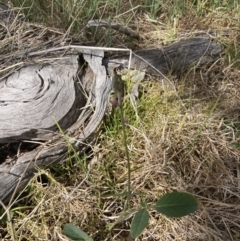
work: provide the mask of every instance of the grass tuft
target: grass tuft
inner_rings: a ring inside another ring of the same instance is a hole
[[[232,240],[236,241],[240,239],[239,226],[240,208],[239,204],[240,186],[239,157],[240,153],[240,107],[239,38],[239,1],[194,1],[186,0],[158,2],[153,0],[143,1],[72,1],[61,0],[24,1],[12,0],[13,6],[23,12],[29,21],[40,22],[48,26],[59,28],[74,36],[79,42],[92,41],[100,45],[119,45],[124,44],[131,47],[143,49],[170,43],[190,36],[199,31],[213,29],[218,31],[214,41],[219,41],[224,46],[223,55],[211,66],[205,66],[200,69],[191,68],[184,74],[177,76],[168,76],[176,90],[167,84],[160,78],[151,77],[140,84],[141,94],[135,109],[126,96],[123,107],[126,125],[127,139],[131,162],[131,188],[133,193],[130,203],[131,209],[123,215],[126,198],[127,174],[126,155],[124,147],[121,121],[119,108],[115,107],[106,116],[99,135],[97,144],[92,147],[92,152],[79,157],[69,145],[69,157],[66,163],[54,166],[46,170],[39,170],[29,184],[21,198],[11,209],[13,228],[8,221],[0,225],[0,236],[2,240],[13,240],[13,232],[17,240],[67,240],[62,230],[64,224],[71,223],[79,227],[95,240],[127,240],[133,214],[144,201],[150,206],[162,195],[173,190],[187,192],[196,196],[199,201],[199,210],[191,215],[180,219],[171,219],[150,210],[149,226],[137,240],[195,240],[217,240],[221,241]],[[105,35],[99,36],[99,30],[88,36],[81,33],[89,19],[109,19],[133,28],[143,36],[143,40],[139,43],[124,37],[114,31],[100,29]],[[130,82],[127,93],[132,89]],[[67,142],[67,137],[62,139]]]

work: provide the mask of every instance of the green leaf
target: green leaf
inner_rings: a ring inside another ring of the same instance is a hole
[[[63,231],[66,236],[72,240],[77,241],[93,241],[93,239],[86,234],[86,233],[81,230],[76,226],[68,223],[64,225]]]
[[[147,225],[149,220],[149,215],[148,211],[144,208],[139,210],[138,211],[135,215],[132,221],[130,230],[130,234],[132,238],[137,238],[143,231]]]
[[[174,192],[163,195],[157,202],[156,205],[156,209],[158,212],[170,217],[182,217],[191,213],[197,210],[198,204],[197,200],[194,196],[187,193],[177,192]]]
[[[3,219],[0,219],[0,223],[3,224],[5,224],[9,221],[11,220],[8,220],[8,217],[6,213],[2,218]],[[4,209],[0,209],[0,217],[2,216],[5,211]],[[10,218],[12,218],[14,214],[14,211],[10,210]]]

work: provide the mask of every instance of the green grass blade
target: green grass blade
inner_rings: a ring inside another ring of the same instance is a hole
[[[175,192],[170,193],[166,194],[159,199],[156,204],[156,209],[158,212],[170,217],[182,217],[191,213],[197,210],[198,204],[197,200],[194,196],[187,193]]]
[[[137,238],[143,231],[147,225],[149,220],[149,214],[147,210],[145,209],[140,209],[135,215],[132,221],[130,230],[130,234],[132,238]]]
[[[66,236],[72,240],[77,241],[93,241],[93,239],[86,234],[86,233],[81,230],[76,226],[68,223],[64,225],[63,231]]]
[[[9,221],[8,218],[11,218],[13,217],[14,213],[14,211],[10,210],[9,212],[9,216],[11,217],[8,217],[7,212],[4,216],[3,213],[6,211],[4,209],[0,208],[0,224],[5,224]]]

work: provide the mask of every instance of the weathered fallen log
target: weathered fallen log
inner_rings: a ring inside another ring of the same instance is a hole
[[[3,202],[9,199],[16,186],[19,191],[33,174],[35,167],[42,167],[54,163],[62,161],[66,156],[68,152],[68,144],[63,139],[59,133],[58,125],[60,126],[73,146],[81,151],[80,145],[88,142],[90,137],[98,127],[105,113],[111,88],[111,81],[106,75],[105,67],[101,65],[101,58],[91,58],[87,67],[82,66],[86,63],[79,63],[80,71],[78,68],[78,54],[68,56],[56,61],[50,65],[42,66],[38,64],[20,69],[19,72],[13,74],[0,83],[5,87],[1,88],[0,96],[2,104],[0,107],[1,116],[0,133],[0,139],[2,143],[18,142],[45,141],[34,149],[28,152],[15,155],[9,161],[1,160],[0,169],[0,197]],[[84,83],[87,77],[91,87],[88,93],[89,83]],[[103,57],[103,51],[97,51],[98,55]],[[84,57],[89,60],[89,54]],[[9,154],[4,158],[9,159]],[[81,108],[85,106],[83,110]]]
[[[181,40],[168,46],[159,48],[136,51],[133,55],[133,58],[131,63],[131,67],[141,70],[146,70],[148,73],[160,76],[163,74],[165,75],[171,73],[180,73],[190,67],[194,65],[202,66],[204,64],[209,64],[215,61],[218,57],[222,50],[220,44],[213,42],[213,40],[206,35],[201,37],[193,37],[185,40]],[[109,60],[109,64],[110,68],[116,65],[113,63],[122,63],[127,67],[129,56],[117,56]]]
[[[56,120],[63,129],[66,129],[75,123],[79,115],[80,110],[85,104],[85,99],[80,88],[76,86],[76,74],[78,70],[78,63],[76,55],[70,55],[58,60],[54,60],[49,63],[33,65],[23,68],[8,77],[0,83],[0,143],[7,143],[25,140],[49,140],[51,135],[56,129]]]
[[[6,35],[0,38],[0,50],[2,54],[0,62],[0,200],[7,203],[13,196],[14,191],[21,190],[31,178],[36,167],[42,167],[65,160],[68,153],[68,143],[63,139],[59,126],[69,140],[79,153],[83,152],[86,145],[94,140],[95,134],[104,116],[108,105],[111,88],[111,76],[113,68],[122,64],[127,68],[129,55],[121,55],[105,60],[105,65],[102,65],[104,54],[103,50],[80,50],[71,46],[65,41],[65,46],[61,47],[64,40],[60,41],[61,34],[48,35],[49,41],[45,41],[46,30],[42,35],[44,40],[31,41],[27,44],[21,44],[29,36],[37,38],[33,31],[39,31],[36,26],[30,28],[22,23],[21,27],[22,33],[18,38],[18,45],[13,49],[7,49]],[[210,63],[215,61],[221,51],[221,46],[207,37],[199,37],[183,40],[166,47],[135,52],[132,59],[131,67],[146,71],[152,74],[160,75],[175,72],[180,72],[194,64]],[[35,147],[30,144],[28,149],[21,147],[21,143],[29,143],[35,143]],[[36,51],[43,48],[47,51]],[[51,43],[55,48],[51,49]]]

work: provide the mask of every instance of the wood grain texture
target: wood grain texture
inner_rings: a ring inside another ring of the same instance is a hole
[[[92,57],[92,55],[103,56],[103,51],[97,51],[93,55],[92,51],[86,51],[83,55],[84,63],[79,63],[78,58],[78,54],[65,57],[43,66],[38,64],[23,68],[6,79],[0,82],[2,86],[0,94],[1,101],[0,112],[5,112],[1,117],[1,143],[17,141],[45,140],[47,141],[33,150],[14,157],[10,162],[0,160],[0,199],[4,202],[8,202],[15,189],[18,191],[24,188],[26,184],[32,176],[37,167],[43,167],[55,163],[60,163],[67,158],[68,150],[68,144],[59,133],[55,120],[57,120],[62,129],[66,129],[66,135],[71,144],[80,152],[84,151],[85,144],[92,140],[92,136],[101,122],[107,107],[111,90],[111,80],[106,75],[106,71],[102,64],[100,57]],[[86,67],[84,61],[88,61]],[[84,85],[88,91],[83,89]],[[7,122],[6,128],[3,126]],[[3,120],[5,116],[7,121]]]
[[[36,61],[36,54],[33,52],[34,59],[28,66],[24,66],[17,69],[11,68],[11,74],[0,78],[0,142],[2,146],[6,146],[27,141],[41,141],[42,143],[35,148],[24,152],[19,145],[20,153],[13,153],[10,161],[0,160],[0,200],[8,203],[14,191],[23,189],[34,173],[36,166],[41,168],[54,163],[60,163],[66,159],[68,152],[68,144],[61,135],[56,125],[57,121],[65,133],[69,141],[79,153],[84,152],[84,148],[93,140],[106,112],[113,82],[106,72],[105,66],[102,66],[103,51],[83,50],[81,52],[65,53],[61,52],[50,57],[41,56],[41,61]],[[206,37],[197,37],[181,41],[166,47],[139,51],[133,57],[131,67],[147,71],[152,74],[158,75],[172,73],[179,73],[194,65],[210,64],[215,61],[221,51],[221,46]],[[129,55],[120,55],[110,59],[108,63],[109,73],[121,63],[127,68]]]
[[[222,52],[222,48],[220,44],[215,42],[207,36],[202,36],[200,37],[193,37],[185,40],[181,40],[168,46],[153,49],[143,50],[136,51],[132,58],[131,67],[136,69],[145,70],[149,73],[154,75],[161,76],[160,72],[165,75],[171,73],[181,73],[193,65],[201,67],[204,64],[210,64],[214,62],[218,58],[220,53]],[[123,55],[121,56],[115,56],[109,60],[109,68],[111,71],[117,66],[121,63],[126,67],[128,66],[128,62],[129,56]]]
[[[74,124],[79,114],[80,108],[84,106],[85,102],[82,94],[76,86],[74,79],[78,69],[77,56],[67,56],[59,60],[55,60],[51,63],[32,65],[23,68],[11,75],[7,78],[0,82],[0,143],[8,143],[13,141],[28,140],[49,140],[49,136],[52,131],[56,131],[56,120],[64,130]]]

